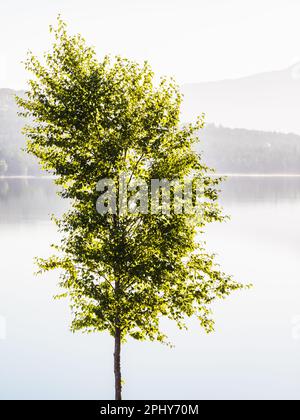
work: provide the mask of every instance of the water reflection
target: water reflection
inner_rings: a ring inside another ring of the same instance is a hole
[[[0,223],[31,222],[29,221],[35,222],[43,220],[49,220],[50,214],[54,213],[59,214],[67,208],[67,202],[59,197],[56,193],[57,188],[51,179],[28,178],[8,179],[2,178],[4,179],[0,179]]]
[[[299,398],[300,382],[300,322],[300,258],[300,178],[231,178],[223,185],[222,202],[226,212],[232,215],[231,221],[223,225],[213,224],[207,230],[207,246],[218,253],[218,258],[225,271],[233,274],[238,280],[255,283],[252,291],[237,294],[215,306],[216,332],[210,336],[203,335],[196,322],[192,322],[191,332],[178,331],[170,322],[163,324],[176,348],[172,350],[155,343],[127,342],[123,355],[125,383],[124,398],[141,399],[257,399],[261,398],[280,399]],[[52,213],[60,214],[68,204],[58,196],[51,180],[29,179],[0,179],[0,319],[2,327],[0,334],[0,398],[16,399],[87,398],[113,398],[112,339],[105,334],[86,335],[70,334],[68,328],[70,317],[67,302],[51,300],[57,290],[57,273],[50,274],[40,279],[33,276],[34,269],[33,260],[35,256],[46,256],[50,253],[49,244],[57,241],[57,231],[48,216]]]
[[[0,179],[0,223],[28,222],[32,221],[36,222],[49,220],[49,215],[53,213],[60,214],[68,208],[68,203],[56,194],[57,188],[51,179],[27,178],[21,179]],[[221,184],[221,201],[225,206],[228,204],[256,203],[267,204],[281,202],[290,202],[300,200],[300,177],[229,177]]]
[[[221,185],[222,193],[221,197],[224,203],[251,203],[255,202],[260,203],[273,203],[285,201],[296,201],[300,199],[300,177],[259,177],[252,176],[248,177],[228,177],[226,181]]]

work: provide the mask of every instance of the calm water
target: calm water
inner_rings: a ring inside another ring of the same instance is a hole
[[[152,399],[300,398],[300,178],[232,178],[227,181],[222,196],[223,208],[233,217],[227,224],[210,226],[206,235],[209,249],[217,251],[219,260],[225,271],[234,274],[237,279],[255,284],[253,290],[236,293],[226,301],[219,302],[215,307],[216,333],[206,336],[193,321],[189,332],[180,332],[170,323],[165,323],[165,328],[176,347],[172,349],[153,343],[128,342],[123,353],[123,372],[125,379],[124,398]],[[72,334],[68,331],[69,311],[66,301],[52,301],[52,296],[57,292],[56,273],[42,277],[34,277],[33,256],[46,256],[50,253],[49,245],[57,239],[55,228],[49,220],[49,214],[63,212],[65,205],[57,196],[50,180],[10,180],[0,179],[0,242],[1,264],[0,321],[0,398],[10,399],[95,398],[113,398],[112,353],[112,339],[105,334],[94,335]]]

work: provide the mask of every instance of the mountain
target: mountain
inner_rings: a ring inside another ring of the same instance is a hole
[[[199,132],[199,137],[200,141],[197,147],[197,151],[202,152],[204,162],[209,166],[216,169],[217,173],[254,174],[300,174],[300,136],[295,134],[289,134],[241,129],[235,129],[227,128],[210,124],[205,127],[205,129]]]
[[[205,129],[199,132],[200,141],[197,146],[198,150],[203,152],[204,160],[208,165],[214,168],[220,173],[254,173],[300,174],[300,136],[295,134],[289,134],[242,129],[234,129],[208,124]],[[20,131],[27,121],[17,116],[17,108],[14,98],[15,94],[23,93],[7,89],[0,89],[0,175],[39,175],[43,174],[34,157],[28,155],[21,149],[25,147],[25,140]]]
[[[204,83],[196,83],[183,85],[184,99],[182,117],[182,121],[190,121],[203,112],[206,114],[206,121],[234,128],[244,128],[258,130],[300,133],[300,64],[284,70],[260,74],[238,79]]]

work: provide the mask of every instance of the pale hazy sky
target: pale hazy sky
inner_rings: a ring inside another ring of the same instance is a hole
[[[100,57],[105,53],[121,54],[139,61],[149,60],[157,74],[174,75],[179,83],[215,80],[238,77],[260,72],[285,68],[300,59],[300,0],[294,0],[83,0],[0,0],[0,87],[22,88],[25,84],[26,74],[20,63],[29,48],[38,54],[49,47],[50,36],[48,32],[48,25],[54,22],[58,12],[67,21],[71,32],[81,32],[90,44],[95,45]]]

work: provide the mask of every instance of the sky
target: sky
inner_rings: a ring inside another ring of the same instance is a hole
[[[105,54],[119,54],[138,61],[148,60],[157,74],[174,76],[179,84],[241,77],[262,72],[283,69],[300,60],[300,0],[105,0],[16,0],[0,1],[0,87],[19,89],[25,87],[27,75],[21,62],[25,59],[28,48],[38,55],[51,47],[51,37],[48,30],[49,25],[54,23],[59,12],[68,24],[70,33],[80,32],[86,39],[89,44],[94,45],[100,58]]]

